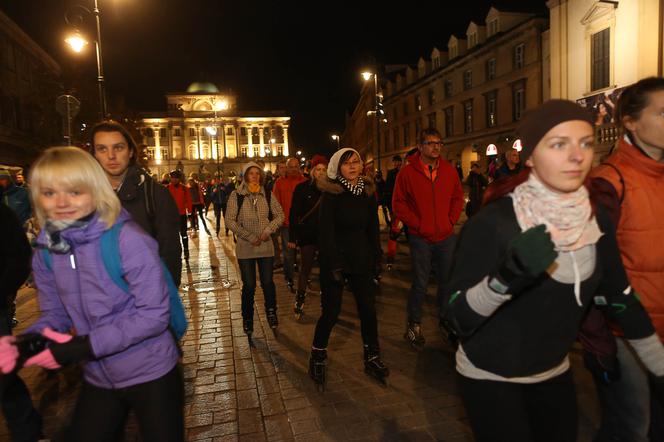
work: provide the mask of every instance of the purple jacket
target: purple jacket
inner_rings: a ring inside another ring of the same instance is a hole
[[[53,271],[48,269],[39,250],[33,255],[33,270],[37,286],[41,316],[27,331],[40,333],[46,325],[57,331],[66,332],[73,328],[80,335],[88,335],[95,359],[84,364],[84,380],[95,386],[109,389],[122,388],[154,380],[168,373],[177,363],[178,351],[168,327],[169,323],[169,306],[168,291],[163,275],[156,241],[142,230],[123,209],[117,220],[125,222],[119,235],[119,247],[124,275],[130,290],[130,296],[113,282],[105,269],[100,250],[100,237],[107,227],[95,216],[86,228],[71,228],[63,231],[62,236],[72,247],[71,252],[66,254],[51,253]],[[42,247],[46,243],[43,229],[36,243]]]

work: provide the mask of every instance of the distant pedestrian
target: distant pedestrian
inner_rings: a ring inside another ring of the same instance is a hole
[[[469,189],[469,193],[468,195],[469,199],[466,205],[466,214],[469,218],[479,211],[482,203],[484,192],[488,185],[488,181],[481,173],[480,168],[478,163],[472,163],[470,172],[465,182]]]

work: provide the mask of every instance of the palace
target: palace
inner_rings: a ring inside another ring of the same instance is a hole
[[[192,83],[185,93],[170,93],[166,95],[167,107],[166,112],[143,114],[138,126],[147,149],[148,166],[152,173],[162,174],[176,168],[183,170],[186,175],[194,172],[215,175],[218,170],[227,176],[232,172],[238,174],[247,161],[264,161],[266,170],[275,170],[278,162],[289,156],[289,142],[288,133],[290,118],[284,111],[269,111],[255,112],[239,110],[237,96],[230,93],[223,93],[212,83]]]

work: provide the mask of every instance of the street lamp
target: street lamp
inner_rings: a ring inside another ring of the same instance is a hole
[[[373,112],[375,119],[376,132],[375,137],[375,163],[377,163],[379,172],[381,168],[379,148],[379,134],[380,126],[379,107],[378,76],[376,72],[364,71],[366,72],[362,72],[362,76],[365,81],[369,81],[373,76],[374,82],[374,108]]]
[[[102,57],[101,24],[100,23],[100,10],[98,4],[98,0],[94,0],[94,9],[91,11],[83,5],[76,5],[75,7],[80,9],[90,15],[94,14],[96,22],[96,39],[95,43],[97,67],[97,78],[99,94],[101,120],[105,119],[107,115],[107,108],[105,92],[105,82]],[[83,49],[87,42],[78,30],[75,30],[73,34],[67,37],[65,41],[75,52],[80,53]],[[67,14],[65,14],[65,20],[67,24],[72,24]],[[82,21],[82,17],[79,16],[79,20]]]
[[[331,135],[332,140],[335,140],[337,145],[337,150],[341,149],[340,148],[340,136],[336,134],[332,134],[334,135]]]

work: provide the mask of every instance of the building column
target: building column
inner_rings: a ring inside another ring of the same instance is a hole
[[[287,157],[289,156],[288,137],[288,126],[282,126],[283,130],[283,156]]]
[[[247,156],[250,158],[254,157],[253,138],[253,129],[251,125],[248,125],[246,130],[247,134],[248,142]]]
[[[161,154],[160,141],[160,129],[159,127],[155,127],[153,128],[155,143],[155,160],[158,164],[160,163],[162,158]]]
[[[265,156],[264,132],[264,128],[263,126],[259,126],[259,144],[260,142],[259,149],[259,155],[261,158]]]

